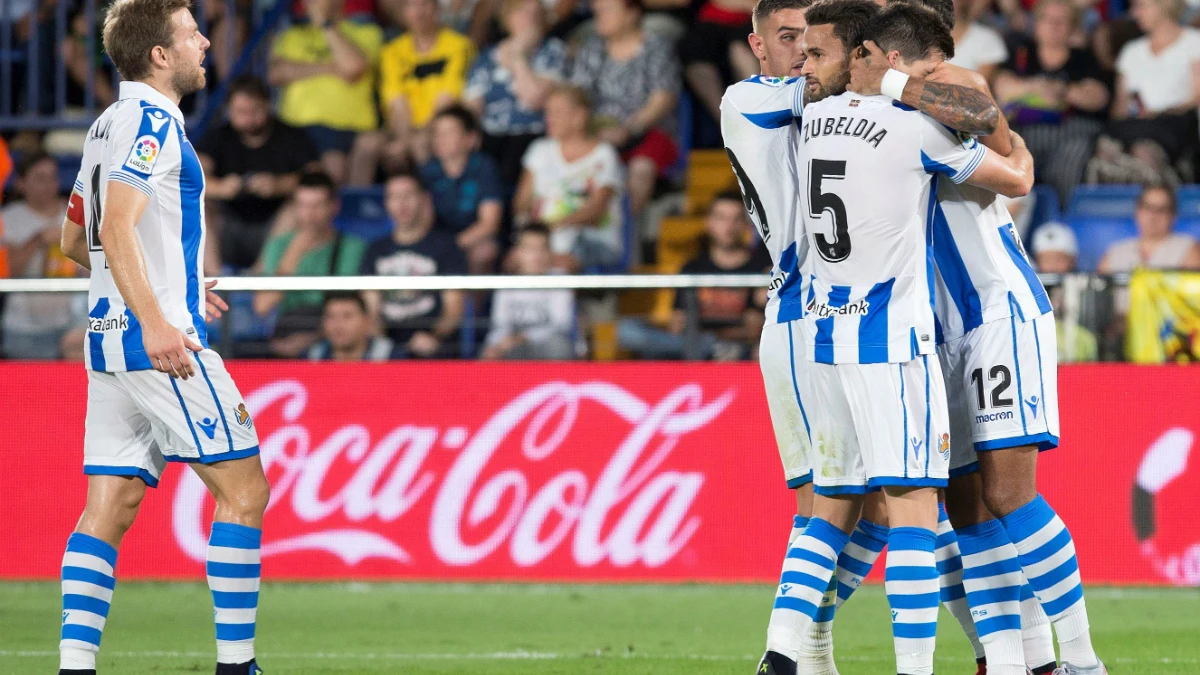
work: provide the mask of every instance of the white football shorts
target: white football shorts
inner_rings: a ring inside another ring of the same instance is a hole
[[[240,393],[228,373],[220,356],[211,349],[192,354],[196,375],[184,381],[153,370],[107,373],[88,370],[88,403],[85,427],[84,474],[139,476],[151,487],[156,486],[167,461],[211,463],[251,456],[259,452],[257,433]]]
[[[1043,451],[1057,447],[1059,436],[1056,329],[1053,314],[1048,313],[1028,321],[1013,317],[988,322],[939,348],[939,357],[945,377],[951,426],[951,476],[960,476],[977,470],[977,452],[1033,445]]]
[[[810,365],[804,358],[799,327],[789,321],[764,326],[760,340],[759,358],[770,416],[788,488],[797,488],[812,481],[811,451],[809,413],[800,394],[800,384],[807,376],[803,370]]]
[[[947,484],[950,453],[950,439],[945,388],[937,358],[923,356],[904,363],[854,364],[808,364],[808,389],[802,389],[809,400],[820,401],[809,414],[812,422],[814,486],[818,495],[859,494],[887,486],[942,487]]]

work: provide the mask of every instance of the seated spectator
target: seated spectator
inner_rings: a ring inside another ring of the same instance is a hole
[[[375,68],[382,40],[382,32],[376,25],[352,22],[342,19],[340,0],[305,0],[304,5],[309,24],[294,24],[279,34],[272,48],[268,79],[272,86],[282,88],[279,117],[288,124],[306,129],[320,154],[325,172],[338,184],[367,185],[375,178],[374,158],[368,148],[370,137],[361,135],[377,128],[379,124],[374,94]]]
[[[471,112],[460,106],[455,105],[438,112],[432,123],[432,140],[433,158],[421,168],[422,181],[431,191],[437,228],[454,236],[457,244],[467,257],[469,272],[476,274],[493,272],[499,249],[497,239],[503,215],[504,190],[498,179],[496,166],[492,160],[477,149],[480,141],[477,121]]]
[[[334,219],[340,207],[336,185],[323,173],[305,173],[300,179],[293,198],[296,224],[296,230],[278,234],[269,239],[264,248],[260,272],[270,276],[352,276],[358,273],[367,246],[363,239],[336,231]],[[323,293],[319,291],[258,291],[254,298],[254,311],[262,317],[277,312],[271,352],[285,358],[297,358],[317,340],[322,313]]]
[[[978,20],[978,4],[969,0],[954,0],[953,5],[954,11],[953,34],[955,45],[955,54],[950,63],[978,72],[991,82],[1000,66],[1008,60],[1008,50],[1003,38],[999,33]]]
[[[1145,35],[1126,44],[1118,55],[1116,91],[1111,112],[1114,121],[1108,132],[1127,146],[1136,156],[1140,151],[1134,145],[1150,141],[1156,143],[1173,165],[1183,160],[1192,160],[1197,148],[1197,108],[1200,98],[1200,31],[1180,24],[1188,6],[1184,0],[1133,0],[1133,15]]]
[[[587,97],[578,87],[562,86],[553,91],[546,103],[547,137],[534,142],[523,157],[524,168],[513,204],[514,217],[518,223],[536,221],[546,224],[552,230],[551,245],[555,258],[554,267],[575,272],[591,267],[615,265],[619,262],[624,245],[622,237],[620,195],[622,184],[621,165],[616,151],[610,144],[597,140],[589,131],[589,107]]]
[[[500,289],[493,294],[490,328],[482,358],[490,359],[537,360],[562,360],[574,358],[575,352],[572,336],[576,322],[574,292],[567,289]],[[517,235],[517,242],[513,250],[517,275],[544,275],[551,271],[550,231],[545,225],[535,223],[526,226]]]
[[[701,6],[695,21],[690,25],[679,46],[679,52],[688,86],[714,121],[720,121],[720,102],[726,88],[734,82],[748,78],[760,72],[760,64],[747,44],[747,36],[752,32],[751,13],[755,3],[744,0],[707,0]]]
[[[1151,185],[1144,188],[1138,199],[1134,215],[1139,237],[1122,240],[1110,245],[1100,262],[1097,271],[1101,274],[1110,274],[1133,271],[1138,268],[1176,270],[1200,270],[1200,243],[1189,236],[1172,232],[1177,214],[1177,200],[1175,192],[1167,187]]]
[[[78,275],[79,267],[63,255],[59,247],[66,210],[66,200],[59,195],[59,175],[57,162],[46,153],[25,156],[18,165],[16,187],[22,199],[6,206],[0,212],[0,245],[7,247],[11,276],[15,278],[70,278]],[[46,360],[60,358],[59,342],[65,333],[86,317],[74,309],[78,295],[71,293],[16,293],[7,296],[3,312],[2,330],[3,334],[2,352],[5,358]]]
[[[680,84],[680,70],[672,46],[662,38],[642,30],[640,20],[642,12],[640,0],[595,0],[592,4],[597,34],[580,47],[572,75],[572,82],[585,90],[591,98],[600,139],[611,144],[620,151],[629,168],[627,183],[635,216],[639,216],[653,195],[658,177],[665,174],[675,163],[678,153],[675,137],[675,116]]]
[[[408,31],[385,46],[380,55],[380,75],[379,98],[385,112],[390,137],[384,151],[384,170],[393,171],[407,167],[414,163],[419,166],[429,157],[428,140],[422,132],[432,119],[436,111],[460,100],[466,84],[466,76],[475,56],[474,46],[468,38],[440,24],[438,0],[405,0],[403,15]]]
[[[362,275],[403,276],[460,275],[467,272],[467,263],[452,234],[434,228],[435,217],[432,200],[427,189],[414,174],[395,174],[385,182],[385,206],[393,226],[392,237],[371,243],[364,256],[361,269]],[[410,357],[452,357],[459,352],[458,334],[464,311],[464,294],[457,290],[429,291],[366,292],[366,297],[372,315],[380,319],[384,332]]]
[[[1064,202],[1082,180],[1098,136],[1104,127],[1104,117],[1109,101],[1109,91],[1099,64],[1091,52],[1070,47],[1068,39],[1080,21],[1080,10],[1069,0],[1040,0],[1035,14],[1034,39],[1017,45],[995,79],[994,88],[997,98],[1008,114],[1013,128],[1025,138],[1039,171],[1039,180],[1051,184]]]
[[[694,290],[682,290],[677,293],[674,313],[666,330],[657,328],[640,319],[624,319],[618,325],[618,338],[622,348],[646,358],[697,358],[727,360],[746,358],[754,353],[764,320],[765,290],[748,289],[702,288]],[[714,199],[705,220],[706,241],[703,252],[683,267],[680,274],[755,274],[768,272],[773,264],[762,246],[750,249],[750,224],[740,192],[723,192]],[[689,293],[694,293],[695,306],[698,312],[697,342],[689,347],[685,333],[689,320]]]
[[[384,361],[402,356],[390,338],[371,335],[373,326],[367,305],[361,294],[356,292],[330,292],[325,295],[321,322],[322,340],[308,350],[308,359],[315,361]]]
[[[1061,223],[1052,222],[1041,225],[1035,232],[1032,243],[1035,265],[1040,274],[1069,274],[1076,271],[1078,247],[1074,232],[1067,226]],[[1063,304],[1063,289],[1056,285],[1048,285],[1047,289],[1056,315],[1056,329],[1059,362],[1089,362],[1098,360],[1098,341],[1094,333],[1078,323],[1076,313],[1064,317]]]
[[[545,14],[540,0],[504,0],[500,7],[499,17],[507,36],[493,47],[483,52],[472,67],[464,94],[465,104],[479,115],[484,135],[481,149],[499,164],[499,176],[503,186],[515,186],[520,174],[520,161],[528,146],[546,130],[542,111],[546,97],[553,85],[567,77],[567,45],[559,38],[545,38]]]
[[[263,82],[251,76],[242,76],[231,85],[227,106],[228,121],[205,134],[196,147],[207,181],[205,192],[209,209],[207,221],[209,249],[205,261],[211,276],[217,275],[223,263],[235,268],[250,268],[258,259],[275,216],[295,190],[302,170],[313,170],[319,167],[319,154],[306,133],[275,118],[270,109],[270,93]]]

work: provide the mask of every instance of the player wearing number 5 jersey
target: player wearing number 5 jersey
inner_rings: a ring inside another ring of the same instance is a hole
[[[218,314],[224,303],[209,293],[202,276],[205,233],[203,171],[185,130],[179,99],[205,85],[203,61],[209,42],[199,31],[186,0],[118,0],[109,8],[104,27],[104,47],[125,80],[120,87],[120,100],[108,108],[90,128],[63,235],[63,251],[91,271],[87,343],[88,403],[84,442],[84,472],[88,477],[87,505],[64,553],[60,673],[96,673],[96,658],[114,590],[117,549],[136,515],[147,486],[156,486],[167,461],[188,462],[215,497],[216,508],[205,568],[214,600],[219,675],[260,674],[254,656],[262,520],[269,494],[252,419],[220,357],[208,348],[205,327],[206,314]]]

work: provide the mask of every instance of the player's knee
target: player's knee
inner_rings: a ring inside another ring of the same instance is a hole
[[[1007,515],[1015,511],[1036,497],[1036,488],[1031,485],[1026,485],[1011,481],[997,480],[986,483],[983,488],[983,502],[992,515],[999,517]]]
[[[120,535],[127,531],[133,525],[145,494],[145,484],[138,480],[131,480],[118,489],[108,491],[99,499],[90,499],[85,510],[97,527],[114,530]]]

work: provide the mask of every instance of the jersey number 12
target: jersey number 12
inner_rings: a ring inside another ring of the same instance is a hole
[[[820,218],[827,212],[832,219],[834,227],[834,237],[832,241],[823,234],[815,234],[816,249],[821,258],[830,263],[843,262],[851,253],[851,241],[848,231],[848,219],[844,202],[838,195],[832,192],[822,192],[824,180],[841,180],[845,178],[846,161],[812,159],[810,163],[809,178],[809,208],[810,216],[815,219]]]

